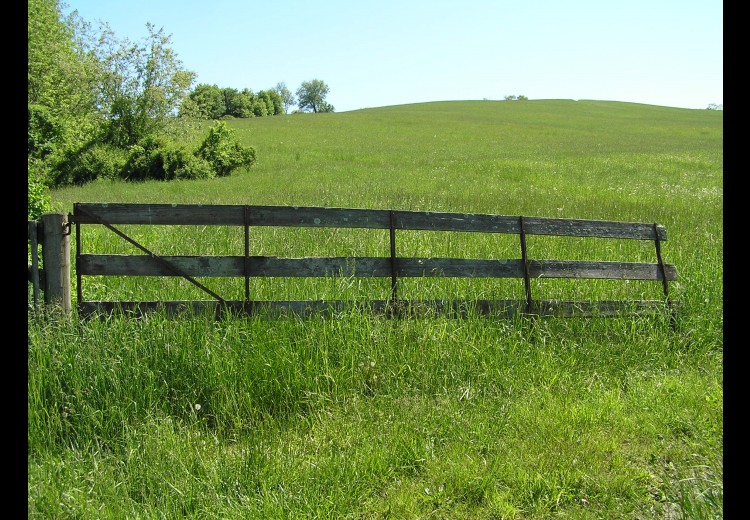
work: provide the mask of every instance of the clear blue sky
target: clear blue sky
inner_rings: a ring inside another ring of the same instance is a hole
[[[723,2],[719,0],[333,0],[62,0],[65,14],[75,9],[88,23],[107,22],[118,37],[138,41],[147,35],[147,21],[171,36],[172,47],[184,68],[196,72],[198,83],[256,91],[268,89],[283,81],[293,94],[304,80],[321,79],[331,88],[327,98],[337,112],[399,104],[449,100],[499,100],[509,95],[523,95],[531,99],[586,99],[630,102],[703,110],[710,104],[723,104]]]

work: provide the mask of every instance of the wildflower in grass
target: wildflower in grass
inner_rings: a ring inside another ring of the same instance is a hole
[[[201,407],[201,405],[197,403],[194,406],[194,408],[196,412],[200,411]]]

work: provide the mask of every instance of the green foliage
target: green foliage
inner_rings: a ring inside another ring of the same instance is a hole
[[[115,145],[91,143],[80,149],[68,152],[63,159],[56,164],[52,184],[56,186],[71,185],[82,185],[99,178],[118,179],[130,181],[190,179],[209,179],[218,176],[226,176],[238,167],[249,167],[256,161],[254,148],[244,146],[238,143],[232,131],[223,122],[215,127],[210,128],[200,146],[195,149],[179,144],[165,134],[154,134],[147,136],[125,150]]]
[[[509,101],[525,101],[529,99],[526,96],[522,95],[508,95],[504,97],[504,100]]]
[[[274,90],[263,90],[258,92],[258,97],[264,100],[268,108],[268,115],[277,115],[285,113],[283,98],[282,99],[281,95]]]
[[[58,0],[29,0],[28,5],[28,104],[46,106],[57,116],[63,116],[70,123],[95,109],[95,92],[92,81],[97,72],[97,65],[86,57],[76,38],[76,31],[86,26],[74,15],[67,20],[63,19]]]
[[[320,112],[333,112],[334,107],[326,102],[326,97],[330,89],[322,80],[316,79],[303,82],[296,92],[298,100],[298,105],[301,110],[310,110],[315,113]]]
[[[325,102],[319,107],[318,112],[325,113],[330,113],[335,111],[335,109],[333,105],[329,103]]]
[[[237,140],[232,129],[230,129],[225,122],[221,121],[209,129],[208,134],[196,152],[196,156],[205,160],[211,165],[217,176],[227,176],[234,170],[241,167],[250,167],[255,163],[256,157],[254,148],[242,145]]]
[[[50,156],[55,150],[62,137],[62,128],[60,123],[50,109],[43,105],[30,104],[28,107],[28,154],[29,158],[44,159]]]
[[[165,162],[164,151],[168,146],[165,138],[152,135],[143,139],[129,148],[129,156],[127,161],[122,170],[122,178],[126,180],[139,181],[150,179],[161,180],[165,180],[167,176],[165,168]]]
[[[43,214],[51,211],[51,199],[46,186],[45,178],[45,174],[40,172],[30,164],[28,170],[29,174],[28,183],[28,220],[38,220]]]
[[[217,119],[226,113],[226,107],[224,101],[224,96],[222,91],[217,85],[199,84],[195,88],[185,99],[180,108],[180,116],[185,117],[192,117],[200,119]]]
[[[30,203],[37,207],[39,191],[54,184],[56,164],[72,150],[80,147],[96,134],[97,115],[94,83],[99,71],[98,65],[83,52],[76,37],[76,30],[85,26],[75,15],[63,20],[58,0],[32,0],[28,4],[28,183],[30,195]]]
[[[183,147],[173,147],[166,148],[163,154],[163,161],[165,172],[165,179],[170,180],[175,179],[180,180],[203,179],[210,179],[215,177],[216,173],[209,162]]]
[[[138,43],[132,43],[128,39],[118,40],[107,24],[102,24],[101,33],[95,43],[91,43],[88,50],[94,54],[107,72],[100,79],[100,104],[103,108],[106,121],[105,139],[109,143],[125,148],[152,134],[164,131],[165,120],[175,115],[183,100],[187,96],[196,74],[185,70],[170,46],[171,40],[162,29],[156,30],[152,23],[147,23],[148,36]]]
[[[164,152],[167,148],[167,134],[173,131],[176,113],[194,80],[195,74],[184,69],[171,47],[170,37],[147,22],[148,35],[139,42],[117,38],[106,23],[101,23],[98,32],[74,13],[66,19],[62,18],[59,1],[55,0],[33,0],[29,5],[29,87],[28,154],[30,190],[37,190],[39,183],[50,186],[80,185],[98,178],[164,179],[179,175],[190,177],[210,176],[205,164],[185,154],[170,152],[167,156],[179,158],[165,162]]]
[[[288,113],[290,107],[296,104],[296,99],[290,90],[286,86],[285,82],[280,82],[274,88],[275,92],[279,95],[282,101],[283,109],[283,113]]]
[[[241,92],[236,89],[229,87],[221,89],[223,104],[223,110],[220,115],[216,118],[224,116],[241,117],[249,117],[251,112],[251,106],[253,98],[253,94],[248,90]]]
[[[91,142],[79,149],[66,152],[61,160],[56,163],[53,172],[52,186],[75,185],[82,185],[99,178],[116,178],[121,176],[123,168],[127,160],[128,152],[118,147],[108,144],[102,144],[95,142]]]
[[[243,118],[271,116],[285,113],[284,102],[280,94],[274,90],[259,91],[257,94],[246,88],[241,91],[229,87],[221,89],[217,86],[211,86],[202,84],[189,94],[180,108],[180,115],[203,119],[221,119],[226,117]]]
[[[121,174],[123,179],[139,181],[145,180],[206,179],[215,177],[216,173],[209,162],[183,147],[170,142],[163,137],[151,136],[134,145],[130,149],[130,155],[127,162],[123,168]]]

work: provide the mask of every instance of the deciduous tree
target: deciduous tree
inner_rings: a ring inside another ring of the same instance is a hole
[[[281,97],[284,110],[284,113],[288,113],[290,107],[295,105],[297,101],[293,93],[289,90],[284,82],[278,82],[274,89],[279,95]]]
[[[326,97],[329,92],[329,87],[322,80],[314,79],[310,81],[303,82],[296,92],[298,100],[298,105],[301,110],[310,110],[315,113],[320,112],[334,112],[334,107],[326,102]]]

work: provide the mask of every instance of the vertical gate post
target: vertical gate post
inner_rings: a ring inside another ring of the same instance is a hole
[[[56,303],[62,306],[63,311],[68,315],[71,310],[70,263],[69,229],[66,215],[62,213],[48,213],[41,216],[42,226],[42,254],[45,276],[44,299],[45,303]]]

